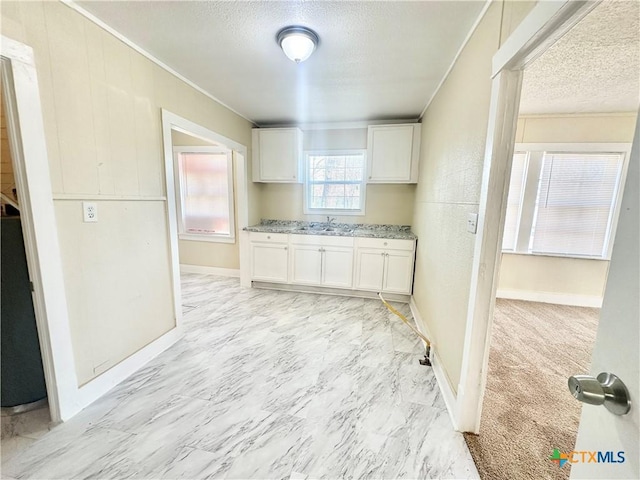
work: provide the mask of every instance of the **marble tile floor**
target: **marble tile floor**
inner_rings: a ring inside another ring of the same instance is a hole
[[[192,274],[183,275],[184,335],[180,341],[72,419],[56,427],[2,465],[2,478],[119,478],[226,478],[230,479],[271,478],[480,478],[461,434],[454,431],[431,369],[417,364],[424,350],[411,332],[377,300],[240,288],[238,279]],[[411,315],[407,305],[396,304],[404,314]]]
[[[0,455],[2,464],[7,462],[27,447],[46,434],[50,429],[51,417],[50,419],[49,408],[46,404],[39,408],[31,411],[9,416],[2,416],[0,419],[1,428],[0,447]]]

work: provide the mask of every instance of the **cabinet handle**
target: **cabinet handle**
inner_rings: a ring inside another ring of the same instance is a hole
[[[288,250],[288,247],[286,246],[285,245],[284,250]]]
[[[384,246],[387,246],[389,244],[386,242],[384,242]]]
[[[271,236],[267,236],[267,239],[270,240],[271,238]]]
[[[318,252],[322,252],[323,251],[320,247],[320,249],[318,249]]]
[[[384,254],[387,256],[385,257],[389,257],[389,254],[388,253]]]
[[[381,254],[384,258],[385,254],[383,251]]]

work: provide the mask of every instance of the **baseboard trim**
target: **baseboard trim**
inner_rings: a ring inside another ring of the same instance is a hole
[[[148,345],[103,373],[78,389],[76,413],[88,406],[142,367],[178,341],[180,337],[180,328],[174,328]]]
[[[295,292],[342,296],[365,298],[378,299],[378,292],[327,287],[297,284],[272,283],[270,282],[252,281],[252,287],[274,290],[281,290]],[[409,303],[409,296],[402,294],[384,293],[385,299],[396,302]]]
[[[432,341],[430,358],[435,377],[442,394],[443,398],[453,426],[455,430],[459,430],[455,416],[456,400],[456,396],[448,380],[448,378],[442,366],[442,363],[438,354],[436,346],[433,342],[433,338],[428,329],[420,313],[413,296],[411,296],[409,304],[412,314],[416,322],[416,325],[419,331]]]
[[[496,294],[497,298],[528,301],[544,303],[564,305],[584,307],[601,308],[603,299],[601,296],[578,295],[572,294],[561,294],[549,292],[545,292],[521,290],[498,289]]]
[[[213,275],[231,277],[236,278],[240,277],[240,269],[233,269],[217,267],[203,266],[196,265],[180,264],[180,269],[181,273],[192,273]]]

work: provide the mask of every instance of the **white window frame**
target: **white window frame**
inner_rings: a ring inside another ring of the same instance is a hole
[[[516,143],[514,149],[515,153],[528,153],[528,165],[525,175],[525,182],[520,213],[519,223],[515,250],[501,250],[507,254],[604,260],[610,260],[616,231],[622,198],[622,191],[626,180],[631,144],[627,143]],[[560,153],[599,153],[622,154],[623,158],[621,171],[616,188],[616,199],[610,224],[605,241],[605,254],[601,256],[573,255],[549,253],[539,253],[529,252],[529,243],[535,215],[535,205],[538,192],[538,183],[545,154]]]
[[[304,158],[303,173],[304,177],[303,196],[303,213],[310,215],[316,214],[323,215],[352,216],[364,216],[366,210],[367,168],[367,153],[366,149],[344,149],[342,150],[310,150],[304,152]],[[323,155],[332,156],[361,154],[363,157],[363,176],[360,183],[361,187],[361,209],[315,209],[309,207],[309,197],[310,193],[309,184],[309,157]]]
[[[174,162],[174,174],[176,189],[176,196],[178,228],[178,238],[182,240],[225,243],[235,243],[235,210],[234,175],[233,168],[232,151],[224,147],[214,146],[177,146],[173,148]],[[185,153],[225,153],[227,156],[228,179],[229,197],[229,218],[230,234],[206,233],[187,233],[184,224],[183,196],[184,186],[184,178],[180,168],[179,155]]]

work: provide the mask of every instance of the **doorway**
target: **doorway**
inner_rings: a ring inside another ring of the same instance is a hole
[[[502,237],[496,260],[496,275],[490,299],[495,304],[485,342],[485,364],[489,370],[481,380],[486,382],[481,421],[476,404],[478,436],[466,437],[481,474],[489,478],[511,478],[529,475],[533,478],[568,478],[570,470],[544,461],[556,449],[567,452],[574,448],[582,406],[567,393],[566,378],[575,373],[588,373],[613,244],[638,109],[638,5],[631,2],[602,2],[542,55],[526,64],[515,132],[515,147],[508,153],[511,173],[506,178],[503,216],[499,223]],[[503,461],[505,450],[511,453],[509,461]],[[613,76],[612,73],[621,63],[624,67]],[[585,13],[573,12],[574,21]]]
[[[25,167],[18,163],[22,159],[15,153],[22,150],[19,137],[16,133],[17,123],[12,78],[6,71],[9,61],[3,58],[1,64],[2,69],[0,94],[1,160],[0,171],[1,247],[2,333],[1,363],[2,367],[2,415],[1,420],[2,462],[7,461],[16,452],[27,444],[34,442],[37,437],[47,431],[51,420],[47,399],[47,391],[34,304],[32,296],[32,277],[27,260],[27,250],[26,245],[29,240],[21,206],[22,191],[18,173]]]
[[[244,227],[248,226],[248,197],[246,165],[247,150],[245,146],[178,115],[162,109],[162,118],[168,215],[173,263],[174,290],[178,301],[176,316],[180,328],[181,316],[198,307],[197,302],[181,297],[181,273],[211,274],[232,277],[239,277],[242,287],[250,284],[245,258],[248,241]]]

